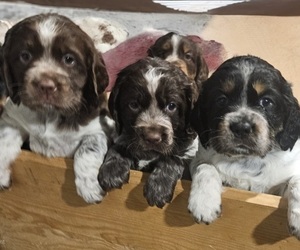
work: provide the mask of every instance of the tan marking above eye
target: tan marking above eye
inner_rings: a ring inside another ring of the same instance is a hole
[[[191,48],[190,47],[187,43],[183,43],[183,51],[186,55],[186,53],[190,53],[191,52]]]
[[[264,92],[265,92],[266,88],[265,84],[263,82],[257,81],[252,84],[252,85],[255,90],[259,96],[261,94]]]
[[[164,50],[169,50],[172,46],[170,41],[169,41],[165,43],[164,43],[162,47]]]
[[[222,86],[223,91],[225,92],[223,93],[229,93],[233,91],[235,86],[235,85],[234,81],[233,81],[228,80],[224,82]]]

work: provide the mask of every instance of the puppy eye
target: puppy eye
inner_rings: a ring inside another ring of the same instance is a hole
[[[224,107],[226,104],[227,106],[228,100],[226,96],[221,96],[216,99],[216,104],[220,107]]]
[[[177,106],[174,102],[170,102],[168,105],[167,103],[166,110],[170,112],[174,112],[177,108]]]
[[[67,66],[71,67],[75,65],[76,61],[74,56],[71,54],[65,54],[62,59],[63,63]]]
[[[129,106],[130,109],[134,111],[138,111],[140,107],[139,103],[135,101],[131,101],[133,102],[130,102],[128,106]]]
[[[23,64],[27,64],[31,61],[32,57],[32,55],[29,51],[25,50],[21,51],[21,52],[19,56],[20,60]]]
[[[260,98],[259,104],[261,107],[266,108],[270,107],[274,105],[274,102],[269,98],[262,98],[261,100]]]
[[[186,60],[191,60],[192,58],[192,54],[190,53],[186,53],[184,56]]]

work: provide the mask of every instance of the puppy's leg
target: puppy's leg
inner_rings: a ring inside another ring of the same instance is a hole
[[[219,217],[221,213],[221,203],[222,183],[221,179],[217,171],[214,166],[207,164],[200,164],[199,166],[195,166],[192,170],[192,182],[189,200],[188,208],[194,218],[198,223],[202,222],[208,224],[209,224]]]
[[[162,161],[155,162],[155,167],[153,171],[150,175],[145,184],[144,189],[144,196],[151,207],[155,205],[161,209],[166,203],[170,203],[173,197],[174,190],[178,180],[181,178],[184,168],[183,164],[176,161],[171,160],[167,161]]]
[[[295,236],[300,240],[300,175],[296,176],[295,176],[289,181],[288,188],[288,218],[289,230],[291,234]]]
[[[21,146],[23,142],[23,139],[21,131],[17,128],[11,126],[7,124],[2,120],[0,120],[0,143],[1,147],[0,156],[0,189],[8,188],[10,185],[11,181],[10,177],[11,171],[10,166],[12,162],[16,159],[21,150]]]
[[[106,191],[108,191],[115,188],[121,188],[124,183],[128,183],[129,179],[130,172],[130,168],[133,164],[132,160],[126,157],[123,157],[121,153],[122,149],[118,145],[114,144],[109,150],[105,158],[105,160],[99,171],[98,180],[100,184],[101,187]]]
[[[78,194],[88,203],[97,203],[101,201],[105,195],[105,193],[100,186],[97,179],[97,175],[100,167],[103,162],[105,155],[107,151],[107,139],[103,132],[95,135],[86,136],[79,147],[74,156],[74,162],[75,182]]]

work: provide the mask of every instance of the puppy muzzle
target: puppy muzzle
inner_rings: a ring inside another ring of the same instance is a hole
[[[165,153],[169,151],[172,146],[173,142],[172,131],[169,130],[169,128],[162,126],[157,125],[157,126],[151,125],[153,126],[142,126],[137,128],[136,131],[139,137],[139,143],[145,151],[146,150],[152,150],[157,151],[161,153]]]

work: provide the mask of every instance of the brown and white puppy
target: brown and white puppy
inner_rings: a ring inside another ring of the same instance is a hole
[[[108,78],[104,63],[101,56],[96,50],[90,37],[69,19],[63,16],[55,14],[42,14],[27,18],[14,25],[7,33],[1,52],[2,71],[9,97],[0,120],[0,142],[1,146],[0,159],[0,188],[7,188],[10,184],[10,166],[19,154],[24,140],[29,141],[29,147],[33,151],[49,157],[74,157],[75,181],[78,193],[87,202],[93,203],[101,201],[103,192],[97,181],[98,170],[102,163],[107,150],[107,139],[99,120],[99,109],[101,96],[108,83]]]
[[[201,90],[201,86],[203,82],[207,79],[208,75],[208,67],[203,56],[200,46],[196,43],[187,37],[178,34],[173,32],[170,32],[156,40],[156,42],[150,47],[148,51],[148,55],[152,57],[158,57],[172,63],[181,69],[189,78],[194,80],[193,89],[194,94],[193,97],[193,101],[196,101]]]
[[[148,58],[141,60],[127,67],[120,72],[109,99],[109,109],[114,118],[119,134],[114,145],[109,149],[104,162],[100,169],[98,178],[101,186],[105,191],[120,187],[129,180],[130,169],[137,169],[151,172],[144,187],[144,195],[150,205],[161,207],[172,200],[174,190],[177,180],[181,178],[183,172],[196,152],[198,140],[195,133],[190,129],[189,116],[192,105],[192,82],[181,70],[170,63],[158,58]]]
[[[222,184],[241,189],[286,196],[288,200],[288,220],[290,232],[300,239],[300,144],[300,111],[298,103],[292,92],[291,86],[283,77],[280,72],[267,62],[254,56],[240,56],[228,60],[221,65],[203,85],[203,90],[192,113],[191,123],[199,135],[201,141],[197,154],[190,167],[192,178],[192,183],[189,201],[189,209],[197,222],[211,223],[221,214],[221,202]]]

